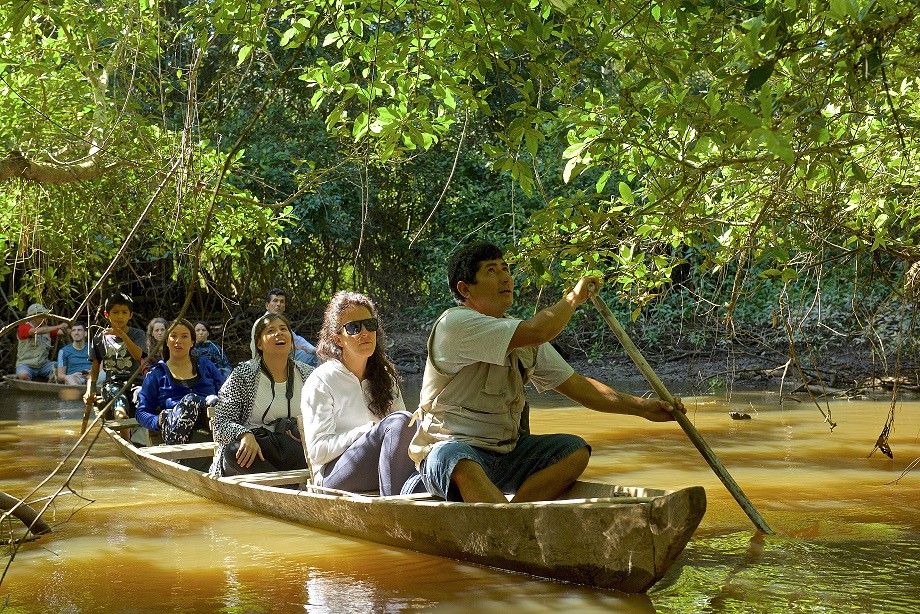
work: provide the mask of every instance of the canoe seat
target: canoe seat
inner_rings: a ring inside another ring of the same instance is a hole
[[[402,495],[394,495],[381,497],[382,500],[409,501],[445,501],[440,497],[436,496],[426,492],[421,493],[414,493]]]
[[[140,426],[136,419],[130,418],[118,420],[115,419],[109,420],[104,421],[104,425],[114,430],[120,430],[130,428],[136,428]]]
[[[145,453],[161,458],[172,460],[186,459],[208,457],[213,456],[216,445],[212,440],[203,442],[169,445],[157,445],[144,448]]]
[[[272,486],[279,486],[295,484],[306,484],[312,477],[312,472],[308,469],[270,472],[237,475],[218,478],[221,481],[233,484],[249,483]]]

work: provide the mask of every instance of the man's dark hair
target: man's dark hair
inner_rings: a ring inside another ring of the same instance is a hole
[[[273,288],[269,290],[266,296],[266,302],[271,302],[273,296],[282,296],[286,298],[287,296],[286,292],[280,288]]]
[[[456,302],[462,305],[464,298],[457,288],[458,283],[462,281],[468,284],[474,284],[477,271],[483,261],[500,259],[504,256],[502,250],[495,244],[484,241],[476,241],[460,247],[451,257],[448,263],[448,281]]]
[[[129,296],[121,292],[115,292],[106,299],[104,307],[104,311],[108,312],[117,305],[127,306],[133,313],[134,307],[134,302]]]

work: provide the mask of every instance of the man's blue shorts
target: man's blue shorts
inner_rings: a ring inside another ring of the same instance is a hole
[[[513,495],[531,475],[560,461],[583,447],[587,447],[590,454],[590,446],[579,436],[567,434],[550,434],[542,435],[522,434],[513,450],[506,453],[497,453],[474,447],[466,443],[457,441],[444,441],[436,443],[429,454],[421,464],[421,479],[430,493],[448,500],[457,501],[461,500],[458,488],[451,484],[451,477],[458,461],[468,459],[479,464],[493,483],[504,493]]]

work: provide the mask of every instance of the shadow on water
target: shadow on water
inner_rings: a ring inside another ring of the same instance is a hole
[[[710,504],[704,521],[678,562],[648,595],[633,596],[537,579],[335,536],[201,499],[137,472],[108,442],[100,442],[73,485],[96,502],[85,508],[73,497],[62,499],[52,510],[53,534],[23,547],[0,589],[0,608],[5,612],[71,611],[376,612],[426,611],[537,612],[912,612],[920,599],[920,531],[918,474],[909,474],[899,485],[887,486],[920,452],[917,403],[905,404],[891,441],[897,460],[865,459],[888,403],[841,403],[833,407],[839,426],[831,435],[815,412],[770,407],[770,395],[762,395],[754,419],[741,424],[726,418],[732,404],[716,398],[699,398],[693,413],[695,423],[778,535],[757,537],[746,518],[678,428],[607,415],[536,400],[531,424],[538,432],[579,432],[595,450],[585,477],[618,483],[670,488],[702,483]],[[5,394],[0,399],[0,490],[21,494],[45,476],[76,439],[82,409],[79,403]]]

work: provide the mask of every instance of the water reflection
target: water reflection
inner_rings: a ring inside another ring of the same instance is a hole
[[[895,460],[876,455],[866,458],[889,410],[887,402],[835,402],[832,409],[839,426],[831,433],[815,409],[799,405],[782,407],[774,394],[760,393],[724,400],[713,397],[686,399],[692,420],[778,535],[756,540],[749,521],[678,428],[569,408],[558,397],[538,397],[533,419],[534,430],[578,432],[595,446],[587,478],[669,488],[702,483],[707,489],[710,510],[679,562],[647,596],[631,596],[532,578],[343,538],[203,500],[147,477],[118,456],[115,447],[102,441],[73,484],[80,493],[96,500],[89,508],[74,496],[63,497],[53,509],[53,534],[22,548],[0,590],[0,604],[8,599],[7,611],[199,611],[254,612],[282,611],[335,612],[467,611],[500,612],[592,611],[601,612],[866,612],[913,612],[920,596],[915,580],[920,574],[920,473],[909,474],[898,485],[886,485],[920,454],[920,403],[902,403],[891,442]],[[0,397],[0,490],[20,495],[42,479],[76,440],[81,410],[79,403],[7,394]],[[726,412],[739,409],[752,414],[753,420],[731,421]]]

